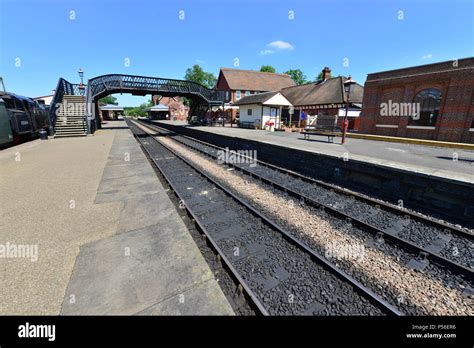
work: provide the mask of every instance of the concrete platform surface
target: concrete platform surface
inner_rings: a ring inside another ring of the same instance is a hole
[[[233,127],[211,127],[199,126],[192,129],[256,141],[303,150],[327,155],[340,158],[347,153],[349,159],[370,163],[377,165],[436,176],[452,180],[474,183],[474,151],[411,144],[407,144],[361,139],[347,138],[344,145],[340,145],[341,138],[334,138],[334,143],[327,143],[327,137],[319,136],[311,136],[311,140],[304,140],[302,135],[298,133],[282,132],[271,132],[263,130],[256,130]],[[188,126],[185,121],[154,121],[175,125]]]
[[[31,246],[31,253],[23,257],[0,257],[0,315],[110,314],[234,314],[212,273],[142,151],[123,121],[111,121],[93,136],[32,141],[0,152],[0,246]]]
[[[61,314],[150,315],[169,315],[176,314],[199,315],[232,315],[233,311],[210,269],[160,182],[139,145],[129,130],[118,127],[111,127],[116,133],[97,192],[95,203],[100,205],[120,201],[122,205],[115,236],[83,245],[78,256],[62,307]]]
[[[37,261],[24,257],[10,257],[0,258],[0,315],[53,315],[59,313],[80,245],[114,235],[118,225],[120,212],[123,208],[123,202],[114,202],[98,205],[94,203],[97,190],[114,137],[114,131],[98,131],[95,136],[51,139],[46,141],[37,140],[0,151],[0,245],[20,245],[36,247],[37,253]]]

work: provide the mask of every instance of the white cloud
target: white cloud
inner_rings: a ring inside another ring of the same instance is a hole
[[[200,64],[204,64],[206,62],[204,60],[196,59],[196,62]]]
[[[283,41],[274,41],[270,43],[266,46],[279,50],[292,50],[295,48],[290,43]]]
[[[260,51],[260,55],[268,55],[273,54],[278,51],[287,50],[294,50],[294,46],[287,42],[278,40],[280,41],[275,41],[271,42],[266,45],[266,49]]]
[[[433,56],[430,52],[430,54],[425,55],[420,58],[424,60],[426,59],[429,59],[433,57]]]
[[[260,55],[267,55],[275,53],[273,52],[275,51],[268,49],[264,49],[266,50],[261,50],[260,53]]]

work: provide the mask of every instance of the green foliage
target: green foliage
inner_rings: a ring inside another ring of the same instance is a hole
[[[198,64],[195,64],[192,68],[188,68],[186,71],[185,75],[185,79],[191,81],[201,84],[207,87],[208,88],[214,88],[216,84],[217,80],[217,79],[214,74],[209,72],[205,72]]]
[[[306,79],[306,75],[299,69],[293,69],[285,72],[285,74],[287,74],[291,76],[293,80],[297,85],[301,85],[307,82]]]
[[[113,95],[109,95],[109,96],[104,97],[100,99],[99,98],[99,103],[107,105],[118,105],[117,99]]]
[[[269,65],[262,65],[261,69],[260,67],[260,72],[265,72],[276,73],[276,69],[273,67]]]
[[[124,107],[124,110],[125,116],[140,116],[144,117],[147,116],[147,111],[146,113],[145,109],[150,107],[153,106],[153,102],[150,100],[149,102],[143,103],[136,107]]]
[[[185,79],[191,81],[198,83],[208,88],[214,88],[217,83],[217,79],[214,74],[209,72],[205,72],[198,64],[194,64],[192,68],[187,68],[185,75]],[[193,99],[185,97],[183,100],[183,104],[190,107],[189,117],[191,117],[192,113],[198,106]]]

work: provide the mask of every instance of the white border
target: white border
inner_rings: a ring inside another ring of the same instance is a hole
[[[376,124],[375,127],[382,128],[396,128],[400,127],[398,125],[382,124]]]

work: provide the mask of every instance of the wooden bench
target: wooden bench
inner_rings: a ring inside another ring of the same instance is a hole
[[[254,122],[246,121],[248,122],[243,122],[239,121],[238,126],[242,128],[255,129],[256,127],[255,123]]]
[[[319,128],[313,129],[306,129],[300,132],[300,134],[303,134],[305,140],[309,140],[311,135],[327,136],[328,137],[328,141],[329,143],[333,143],[333,141],[334,137],[339,135],[340,133],[338,128],[334,127],[333,129],[322,129],[324,128],[318,129]]]

